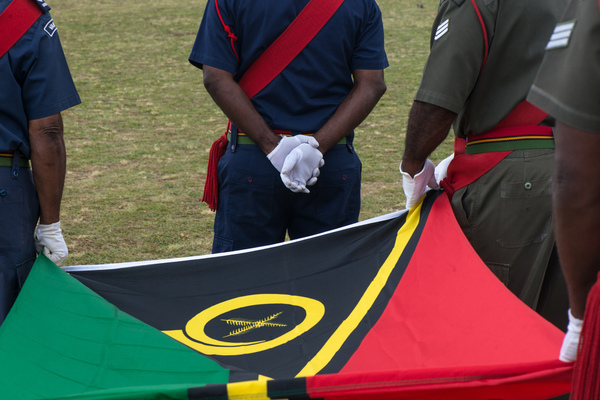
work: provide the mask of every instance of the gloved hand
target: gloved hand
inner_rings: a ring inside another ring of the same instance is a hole
[[[399,169],[403,177],[403,188],[406,198],[406,208],[412,208],[429,188],[435,189],[439,188],[434,176],[435,168],[433,164],[430,160],[426,160],[424,167],[419,173],[412,177],[407,173],[402,170],[402,163],[400,163]]]
[[[560,350],[560,354],[559,359],[564,362],[573,362],[576,360],[579,346],[579,342],[582,326],[583,320],[577,318],[573,316],[569,308],[568,314],[569,318],[569,322],[566,335],[563,340],[562,346]]]
[[[46,256],[57,265],[59,265],[68,257],[68,249],[63,236],[59,221],[48,225],[43,224],[39,224],[35,236],[35,246],[38,253],[44,252],[45,257]]]
[[[454,152],[453,154],[438,163],[438,164],[435,168],[435,174],[434,172],[436,182],[439,184],[441,181],[447,177],[447,170],[450,163],[452,161],[454,157]]]
[[[279,173],[281,171],[286,158],[293,149],[304,143],[308,143],[312,147],[316,149],[319,145],[314,137],[305,135],[296,135],[294,136],[286,136],[281,139],[278,144],[267,156],[267,157]]]
[[[323,154],[308,143],[304,143],[292,150],[286,158],[280,174],[282,180],[286,187],[292,191],[298,193],[302,192],[307,193],[311,192],[306,187],[315,184],[320,173],[319,168],[324,165]]]

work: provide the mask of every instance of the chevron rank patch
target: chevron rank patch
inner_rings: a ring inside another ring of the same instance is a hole
[[[434,41],[436,41],[446,34],[448,32],[449,28],[449,19],[447,19],[439,25],[436,31],[436,33],[434,37]]]
[[[556,26],[550,39],[545,49],[548,50],[567,47],[576,22],[575,20],[560,23]]]
[[[57,28],[53,20],[52,19],[45,25],[44,30],[47,35],[51,37],[56,33],[57,29]]]

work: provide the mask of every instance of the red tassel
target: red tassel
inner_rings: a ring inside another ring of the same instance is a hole
[[[580,340],[578,355],[574,366],[572,391],[570,400],[596,400],[600,399],[600,278],[593,286],[588,295]]]
[[[227,148],[228,141],[226,133],[214,142],[210,150],[207,169],[207,173],[202,201],[207,203],[211,211],[216,211],[218,202],[218,172],[217,168],[220,158],[224,155]]]

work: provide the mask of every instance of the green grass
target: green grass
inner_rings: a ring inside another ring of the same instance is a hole
[[[110,0],[97,1],[53,0],[52,11],[71,70],[83,104],[64,112],[65,138],[68,155],[68,169],[61,216],[63,228],[70,251],[66,265],[118,262],[191,256],[209,253],[212,241],[212,226],[214,215],[201,200],[209,147],[224,130],[227,120],[202,87],[202,73],[187,61],[206,2]],[[398,166],[402,153],[407,117],[429,47],[429,36],[438,0],[420,0],[424,8],[417,7],[417,0],[378,0],[384,16],[387,50],[390,66],[385,72],[388,90],[368,119],[357,129],[356,148],[363,162],[363,198],[361,220],[403,208],[404,200]],[[450,154],[451,144],[448,140],[432,157],[435,161]]]

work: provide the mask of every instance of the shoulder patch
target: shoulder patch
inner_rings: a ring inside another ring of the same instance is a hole
[[[436,41],[446,34],[449,30],[449,19],[447,19],[441,23],[440,24],[436,30],[435,36],[434,37],[434,41]]]
[[[559,48],[564,48],[568,46],[571,35],[575,26],[576,20],[570,20],[572,21],[567,21],[557,24],[552,34],[546,47],[546,50],[549,50]]]
[[[44,0],[35,0],[35,1],[40,8],[44,13],[49,12],[51,8],[50,7]]]
[[[51,37],[56,33],[57,29],[55,24],[53,20],[51,19],[52,20],[48,21],[44,28],[45,33],[49,36]]]

